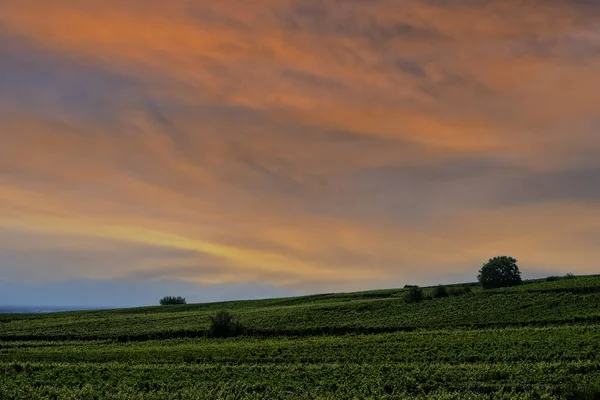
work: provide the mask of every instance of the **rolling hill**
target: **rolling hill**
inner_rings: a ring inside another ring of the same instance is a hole
[[[427,300],[407,304],[404,299],[407,288],[274,299],[125,309],[37,314],[0,314],[0,399],[193,399],[284,398],[288,399],[403,398],[465,399],[494,398],[600,398],[600,275],[567,278],[527,281],[522,286],[484,291],[474,284],[448,286],[451,297],[432,298],[434,288],[424,288]],[[209,316],[226,309],[239,319],[247,329],[244,336],[225,339],[208,338]]]

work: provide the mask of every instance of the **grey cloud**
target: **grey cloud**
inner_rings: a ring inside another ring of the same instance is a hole
[[[600,201],[600,167],[590,167],[585,168],[530,174],[511,179],[501,186],[503,190],[496,193],[496,200],[505,205],[548,202],[560,200],[570,200],[596,202]]]
[[[256,182],[259,187],[254,187],[257,189],[276,191],[282,194],[292,195],[301,192],[303,188],[307,174],[296,167],[288,160],[282,157],[273,156],[268,159],[251,158],[241,152],[236,157],[238,163],[243,165],[245,170],[253,172],[254,176],[260,177]],[[254,186],[251,181],[247,181],[243,185],[250,187]]]
[[[501,159],[481,158],[457,158],[443,161],[398,162],[376,167],[362,168],[347,176],[333,187],[329,187],[318,195],[319,201],[304,201],[310,205],[310,212],[358,221],[379,221],[400,224],[404,227],[415,226],[425,227],[442,213],[471,208],[485,208],[490,206],[485,186],[497,182],[507,176],[526,173],[527,169]]]
[[[74,59],[70,56],[42,49],[29,41],[0,30],[0,98],[24,109],[42,114],[55,112],[57,103],[71,113],[100,122],[113,119],[118,106],[115,102],[117,95],[127,97],[128,91],[139,89],[140,82],[133,77]]]
[[[544,38],[540,38],[533,35],[513,41],[510,45],[509,53],[514,56],[520,57],[527,56],[534,56],[540,58],[551,59],[560,63],[580,63],[596,59],[600,59],[600,43],[588,37],[578,37],[574,35],[564,34],[559,34],[559,36]]]
[[[424,91],[436,97],[448,95],[459,91],[462,92],[468,92],[473,98],[481,102],[481,97],[484,96],[488,98],[496,94],[489,86],[486,86],[483,82],[478,82],[473,76],[448,70],[443,72],[442,73],[442,78],[435,81],[428,81],[420,86]]]
[[[341,5],[324,2],[311,1],[313,2],[296,2],[287,10],[279,16],[284,28],[296,30],[308,30],[315,33],[322,33],[343,35],[364,38],[374,45],[385,43],[394,38],[433,40],[441,40],[445,37],[438,31],[432,28],[419,27],[404,21],[382,21],[358,8],[345,4],[343,15],[338,17],[331,11],[335,6],[339,12]],[[361,2],[356,4],[364,6],[368,3]]]
[[[399,57],[395,62],[396,67],[402,72],[406,73],[415,77],[421,78],[427,75],[423,67],[417,61]]]
[[[539,0],[526,3],[532,11],[545,8],[549,10],[554,9],[562,10],[578,13],[584,18],[588,20],[590,16],[595,16],[600,10],[600,3],[596,0]],[[502,7],[510,4],[515,7],[523,7],[525,4],[518,0],[420,0],[424,3],[442,8],[492,8],[495,6]]]
[[[194,19],[199,25],[206,26],[224,26],[230,29],[234,29],[242,31],[250,29],[250,27],[244,22],[230,16],[215,11],[202,5],[198,2],[186,2],[186,14]]]
[[[395,185],[403,187],[409,186],[413,189],[423,186],[446,184],[461,180],[485,177],[487,179],[513,173],[524,173],[523,169],[517,166],[499,159],[485,158],[458,158],[435,162],[423,162],[422,164],[392,165],[362,170],[351,177],[353,186],[357,185],[366,188],[391,187]]]
[[[509,120],[515,120],[521,117],[521,111],[517,102],[471,75],[450,70],[441,71],[441,77],[434,79],[423,79],[417,84],[420,90],[434,100],[440,113],[445,114],[475,116],[480,119],[484,117],[489,118],[502,125]]]
[[[423,0],[424,3],[436,6],[443,7],[454,7],[458,6],[473,7],[486,7],[493,4],[501,4],[507,0]]]
[[[269,143],[268,149],[257,149],[252,142],[246,143],[240,142],[231,145],[232,152],[232,163],[227,167],[234,173],[233,167],[239,165],[242,172],[236,172],[247,177],[244,181],[237,180],[238,184],[250,189],[258,189],[262,193],[286,196],[288,206],[306,201],[306,208],[310,204],[318,205],[323,199],[314,197],[311,201],[305,196],[319,196],[326,187],[337,183],[332,178],[333,172],[327,172],[326,165],[331,163],[333,169],[348,169],[334,165],[338,163],[352,169],[360,167],[361,162],[380,163],[392,154],[396,157],[403,153],[421,153],[435,150],[408,141],[392,140],[370,136],[348,131],[320,129],[312,126],[280,126],[274,123],[259,143]],[[294,153],[290,154],[289,148],[295,149]]]
[[[442,163],[419,166],[394,166],[362,171],[352,177],[352,186],[358,192],[371,193],[372,198],[377,200],[377,208],[382,213],[388,213],[389,218],[398,218],[407,222],[414,218],[423,222],[422,217],[428,215],[431,211],[442,208],[459,209],[495,208],[567,200],[596,202],[600,201],[600,168],[596,167],[540,173],[502,160],[480,159],[461,159]],[[353,213],[364,214],[361,210],[352,208]]]
[[[321,77],[314,74],[296,70],[288,69],[284,69],[281,74],[282,78],[291,80],[293,83],[297,83],[303,85],[307,85],[321,89],[329,91],[335,91],[343,89],[343,85],[339,82],[331,78],[327,77]]]
[[[596,12],[600,11],[600,3],[595,0],[550,0],[550,4],[558,4],[563,6],[567,8],[576,9],[583,12]]]
[[[69,277],[88,276],[91,271],[109,276],[115,276],[126,270],[133,268],[150,260],[155,264],[162,264],[168,266],[182,259],[196,260],[199,264],[202,257],[209,257],[195,252],[155,246],[150,246],[128,243],[123,243],[102,239],[90,239],[86,241],[64,238],[63,239],[71,242],[70,246],[58,245],[58,240],[41,236],[18,234],[10,231],[0,230],[0,238],[11,236],[3,240],[3,244],[0,248],[0,278],[7,281],[29,283],[55,281]],[[53,248],[48,247],[32,251],[38,242],[44,240],[57,245]],[[11,245],[17,237],[22,237],[20,246]],[[27,239],[32,242],[27,245]],[[79,249],[80,244],[85,245]]]

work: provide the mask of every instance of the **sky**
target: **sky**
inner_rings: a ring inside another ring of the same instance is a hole
[[[500,254],[516,257],[525,277],[553,274],[599,272],[600,246],[600,3],[594,0],[261,0],[246,1],[130,0],[108,3],[102,0],[0,0],[0,303],[74,304],[82,301],[81,286],[99,289],[89,303],[107,304],[107,294],[125,291],[119,305],[147,304],[149,293],[184,291],[200,301],[342,291],[474,280],[483,261]]]

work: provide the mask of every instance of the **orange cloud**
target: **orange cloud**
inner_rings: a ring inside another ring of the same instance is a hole
[[[47,258],[48,243],[66,244],[72,238],[73,251],[92,251],[97,243],[112,243],[102,249],[112,267],[95,262],[89,268],[55,263],[57,274],[99,278],[146,276],[163,279],[170,276],[203,283],[261,281],[290,287],[357,288],[467,273],[495,252],[513,252],[532,269],[592,272],[598,253],[592,241],[600,232],[590,215],[598,214],[598,140],[600,44],[595,16],[600,12],[596,6],[580,2],[534,1],[530,13],[517,1],[379,1],[375,2],[295,1],[224,2],[202,5],[181,1],[130,1],[107,7],[105,2],[35,1],[6,1],[0,11],[0,231],[18,231],[33,238],[22,250]],[[1,265],[8,278],[24,265]],[[173,250],[166,256],[153,254],[148,248]]]

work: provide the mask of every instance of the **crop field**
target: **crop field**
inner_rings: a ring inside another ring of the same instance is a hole
[[[449,297],[431,298],[415,303],[404,302],[405,289],[399,289],[278,299],[44,314],[0,315],[0,399],[393,399],[416,398],[447,399],[600,399],[600,275],[531,281],[517,287],[482,291],[476,287]],[[248,328],[243,336],[221,339],[208,337],[209,317],[220,310],[228,310]],[[433,288],[425,288],[425,295],[433,293]]]

